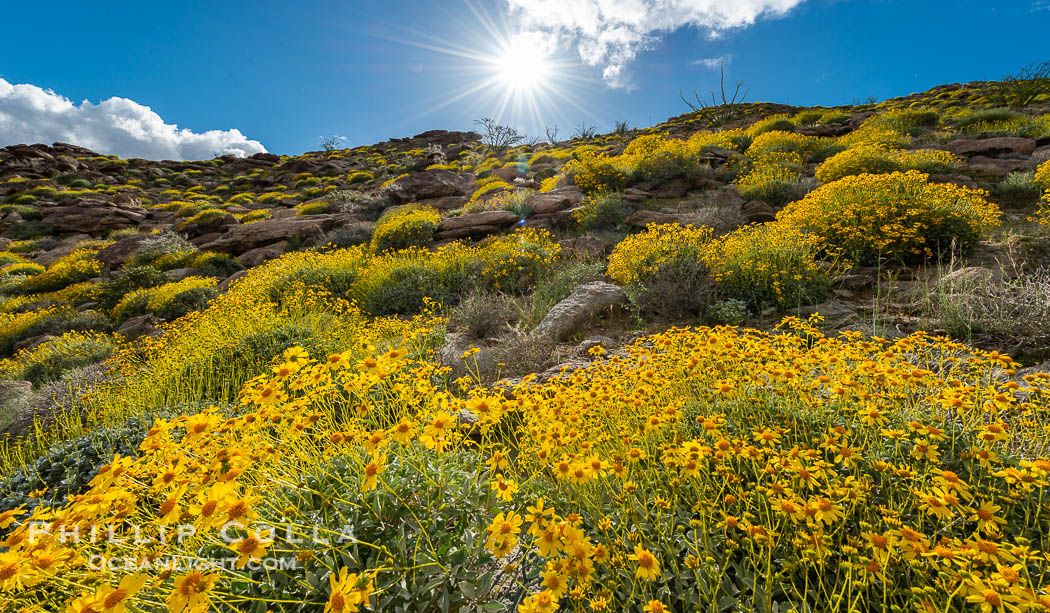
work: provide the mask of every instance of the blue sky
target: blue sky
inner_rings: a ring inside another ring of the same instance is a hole
[[[559,125],[563,136],[582,121],[608,131],[616,119],[645,127],[686,111],[678,91],[716,87],[718,72],[697,61],[725,57],[728,76],[746,80],[752,100],[832,105],[872,96],[883,99],[944,83],[997,78],[1023,64],[1050,58],[1044,42],[1050,27],[1050,2],[1002,2],[887,0],[765,0],[773,8],[762,12],[763,0],[757,0],[753,24],[711,34],[702,8],[691,25],[639,16],[631,24],[647,41],[628,45],[626,61],[604,58],[585,66],[571,25],[547,22],[542,0],[498,0],[468,4],[462,0],[302,2],[8,2],[0,31],[6,51],[0,57],[0,76],[8,85],[30,84],[80,103],[120,97],[151,108],[164,122],[199,132],[234,129],[273,152],[291,154],[317,149],[321,135],[343,134],[355,146],[434,129],[470,129],[473,118],[496,114],[507,85],[503,81],[449,103],[452,98],[495,74],[482,66],[501,40],[521,30],[542,30],[551,42],[560,77],[548,79],[563,96],[541,86],[535,94],[552,98],[535,117],[505,110],[500,119],[532,134],[540,133],[543,123]],[[35,114],[17,130],[3,128],[4,106],[0,105],[0,139],[48,137],[47,118]],[[659,5],[661,0],[562,0],[558,4],[614,5],[619,2]],[[622,67],[615,84],[602,74],[614,62]],[[222,137],[198,143],[198,151],[222,141]],[[95,146],[112,144],[99,135]],[[65,121],[80,121],[74,112]]]

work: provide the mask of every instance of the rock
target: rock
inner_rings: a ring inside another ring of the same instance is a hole
[[[32,349],[47,341],[52,340],[57,337],[47,334],[43,334],[24,339],[13,346],[14,354],[22,350]]]
[[[650,192],[635,188],[627,188],[622,192],[621,197],[624,201],[635,203],[641,203],[653,196]]]
[[[562,256],[574,257],[582,259],[596,259],[601,257],[605,252],[605,244],[593,237],[587,236],[576,238],[563,240],[559,242],[560,250]]]
[[[306,243],[323,240],[326,231],[339,226],[344,226],[358,221],[352,214],[321,214],[319,215],[297,216],[284,219],[272,219],[233,226],[218,239],[198,246],[203,250],[218,251],[228,253],[242,253],[260,247],[271,245],[283,240],[294,240]]]
[[[495,169],[490,172],[490,176],[496,176],[508,182],[512,182],[516,179],[520,178],[524,178],[525,175],[516,163],[512,166],[499,168]]]
[[[280,161],[280,156],[270,153],[258,153],[250,156],[246,159],[255,160],[276,163]]]
[[[179,281],[191,276],[192,276],[198,272],[197,270],[189,268],[176,268],[165,271],[166,276],[173,281]]]
[[[986,283],[996,281],[1001,277],[1001,273],[985,267],[975,266],[971,266],[950,271],[940,278],[939,282],[944,288],[950,291],[955,290],[962,290]]]
[[[930,174],[928,181],[931,183],[946,183],[968,188],[975,189],[978,187],[976,182],[969,176],[960,174]]]
[[[236,258],[239,263],[247,268],[251,268],[259,265],[267,261],[278,257],[286,252],[288,245],[287,241],[280,241],[274,244],[249,250],[243,253]]]
[[[654,187],[650,192],[653,198],[676,198],[684,196],[692,189],[693,183],[683,178],[676,178],[664,182]]]
[[[764,201],[757,200],[746,202],[741,206],[741,211],[747,223],[758,223],[775,221],[777,211]]]
[[[163,322],[163,319],[157,317],[151,314],[147,314],[131,318],[126,321],[117,328],[116,333],[125,337],[127,340],[132,341],[144,336],[156,336],[162,333],[156,326]]]
[[[464,196],[443,196],[443,197],[420,200],[420,204],[431,207],[440,211],[445,211],[457,209],[465,205],[468,199]]]
[[[615,340],[607,336],[598,335],[589,337],[583,341],[577,346],[576,351],[578,355],[586,357],[590,355],[589,351],[595,347],[601,347],[607,350],[616,344]]]
[[[244,277],[248,274],[249,270],[241,270],[231,275],[225,279],[216,286],[216,290],[221,293],[227,291],[234,282]]]
[[[1033,139],[1017,137],[996,137],[984,139],[960,139],[948,143],[947,149],[956,155],[969,156],[981,155],[986,156],[996,156],[1007,154],[1029,155],[1036,149],[1036,141]]]
[[[534,336],[542,337],[553,342],[559,342],[586,326],[598,312],[604,309],[625,305],[628,301],[627,295],[620,287],[601,281],[596,281],[576,287],[571,295],[554,306],[530,334]]]
[[[520,219],[515,212],[501,210],[491,210],[466,214],[441,220],[435,233],[435,240],[444,240],[458,238],[484,236],[502,231],[517,223]]]
[[[984,156],[975,156],[970,158],[967,168],[971,173],[994,176],[1004,176],[1017,171],[1027,168],[1029,164],[1027,160],[1017,159],[1003,159]]]
[[[397,203],[403,203],[447,196],[466,196],[473,182],[449,170],[430,170],[411,173],[393,182],[387,189],[390,198]]]
[[[840,301],[833,300],[815,305],[802,306],[798,310],[798,315],[803,318],[816,313],[824,317],[825,322],[840,325],[856,317],[856,310],[852,307]]]
[[[113,267],[124,263],[137,253],[142,244],[150,236],[145,234],[123,238],[100,250],[96,253],[95,258],[108,267]]]
[[[543,215],[571,209],[579,205],[583,201],[583,196],[579,189],[574,186],[553,189],[544,193],[537,192],[529,195],[524,201],[533,215]]]
[[[121,204],[111,201],[82,198],[75,198],[47,208],[41,222],[61,232],[77,232],[98,233],[102,231],[136,226],[148,216],[146,210],[136,204]]]

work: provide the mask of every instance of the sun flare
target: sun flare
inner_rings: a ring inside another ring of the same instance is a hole
[[[536,48],[531,48],[524,40],[514,40],[505,46],[493,61],[493,68],[500,81],[517,92],[533,92],[544,88],[552,72],[551,64],[543,51]]]

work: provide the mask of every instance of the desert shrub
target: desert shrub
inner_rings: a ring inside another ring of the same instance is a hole
[[[762,200],[774,206],[780,206],[800,198],[809,190],[809,183],[803,179],[806,166],[801,154],[773,152],[765,155],[753,162],[750,168],[737,182],[741,195],[747,200]]]
[[[777,223],[787,224],[822,238],[828,250],[862,263],[873,263],[883,258],[910,260],[932,257],[953,247],[964,250],[972,246],[985,232],[999,223],[999,209],[985,199],[986,193],[949,184],[932,184],[927,182],[928,176],[916,171],[878,175],[866,174],[847,177],[822,186],[777,214]]]
[[[331,203],[326,201],[318,201],[300,205],[297,209],[297,215],[311,215],[327,213],[331,207]]]
[[[256,209],[242,215],[239,219],[240,223],[246,224],[269,219],[271,215],[271,209]]]
[[[206,251],[197,253],[189,263],[189,267],[195,269],[205,276],[209,276],[225,278],[245,268],[234,258],[229,254]]]
[[[164,284],[150,290],[150,295],[146,305],[148,311],[166,319],[173,320],[190,312],[203,309],[207,304],[217,293],[214,288],[217,283],[216,278],[191,276],[176,282]]]
[[[1044,225],[1050,226],[1050,160],[1047,160],[1038,166],[1034,175],[1034,182],[1044,190],[1040,208],[1033,217],[1032,219],[1037,222]]]
[[[214,223],[228,216],[228,212],[219,208],[206,208],[189,217],[182,220],[175,226],[177,230],[182,230],[192,225],[205,225]]]
[[[573,177],[574,184],[586,194],[621,191],[629,185],[630,169],[622,157],[611,157],[603,153],[599,154],[588,152],[569,162],[565,166],[565,171]]]
[[[151,263],[167,255],[197,251],[196,247],[174,232],[162,232],[144,239],[128,263],[129,266],[137,266]]]
[[[48,237],[54,233],[54,228],[38,220],[21,220],[16,222],[6,231],[5,235],[10,238],[17,240],[25,240]]]
[[[790,119],[797,125],[805,125],[817,123],[826,113],[825,109],[815,108],[801,110]]]
[[[385,251],[425,245],[430,243],[440,221],[440,214],[435,210],[429,207],[415,206],[407,206],[395,210],[385,215],[377,222],[373,232],[371,243],[373,250],[378,253]]]
[[[24,350],[14,357],[14,361],[19,367],[9,374],[14,378],[30,381],[36,387],[58,378],[68,371],[105,360],[115,352],[117,345],[112,336],[102,333],[71,331],[28,350]]]
[[[79,282],[98,276],[102,270],[102,264],[93,257],[98,249],[78,249],[54,262],[46,270],[26,279],[18,288],[19,293],[36,293],[54,291]]]
[[[721,149],[739,151],[745,151],[751,143],[751,137],[744,130],[734,129],[711,132],[703,131],[693,134],[687,141],[690,148],[703,152],[715,149]]]
[[[68,496],[81,494],[88,489],[90,483],[97,475],[99,468],[112,461],[115,455],[126,457],[135,457],[139,446],[151,424],[151,419],[131,418],[121,424],[93,431],[50,447],[46,453],[28,465],[0,478],[0,508],[13,509],[23,505],[28,509],[62,504]]]
[[[483,339],[494,335],[506,329],[508,323],[514,319],[511,309],[512,304],[509,298],[500,293],[482,292],[474,292],[469,294],[452,310],[449,320],[450,325],[464,331],[469,338],[476,339]]]
[[[133,290],[124,295],[110,312],[114,320],[121,321],[150,312],[165,319],[175,319],[192,311],[203,309],[216,294],[214,287],[217,283],[215,278],[190,276],[179,281]]]
[[[994,193],[998,196],[1009,201],[1019,201],[1038,200],[1040,193],[1040,187],[1035,181],[1035,170],[1028,171],[1019,171],[1010,173],[995,186]]]
[[[741,300],[758,312],[768,306],[775,306],[781,309],[819,302],[824,297],[833,279],[831,267],[821,261],[822,244],[818,238],[781,224],[772,223],[746,226],[720,238],[715,238],[705,245],[703,258],[713,277],[717,280],[720,295],[732,299]]]
[[[1050,347],[1050,269],[1041,268],[1012,278],[1002,279],[995,275],[978,275],[966,276],[948,283],[942,278],[928,295],[925,306],[938,327],[947,331],[954,337],[970,342],[982,337],[994,339],[997,345],[1007,344],[1020,350],[1041,352],[1043,358]]]
[[[850,112],[843,110],[834,109],[824,112],[819,118],[816,123],[822,125],[836,123],[841,123],[849,120],[853,116]]]
[[[99,284],[100,288],[96,298],[100,309],[109,312],[121,301],[123,297],[134,290],[156,287],[168,281],[167,276],[155,267],[149,266],[131,266],[124,269],[119,276]]]
[[[41,274],[46,270],[44,266],[31,262],[16,262],[3,266],[0,270],[0,274],[11,276],[19,275],[30,276]]]
[[[816,177],[823,183],[829,183],[847,176],[866,173],[877,174],[913,170],[930,174],[954,172],[964,165],[964,160],[946,151],[938,150],[918,150],[912,151],[898,150],[879,144],[868,144],[858,146],[839,153],[824,161],[816,170]]]
[[[911,136],[923,134],[940,124],[940,115],[934,110],[896,109],[876,115],[865,121],[862,127],[889,130]]]
[[[488,177],[478,181],[477,186],[470,198],[470,202],[480,202],[495,196],[500,192],[504,190],[513,190],[514,186],[506,181],[498,177]]]
[[[46,334],[56,335],[69,331],[104,331],[109,329],[110,323],[102,314],[91,311],[79,312],[67,306],[60,306],[22,313],[0,313],[0,354],[10,354],[16,344],[26,339]]]
[[[705,318],[708,323],[715,325],[724,325],[737,326],[741,325],[746,321],[749,314],[749,307],[748,303],[742,300],[734,298],[729,298],[718,300],[709,306],[705,315]]]
[[[649,226],[646,231],[629,236],[617,245],[609,257],[607,275],[624,286],[640,311],[665,316],[702,313],[708,304],[713,301],[715,284],[703,260],[703,255],[712,237],[710,229],[671,224]]]
[[[757,121],[747,128],[746,132],[751,138],[755,138],[772,131],[777,131],[786,133],[795,131],[796,125],[789,114],[775,114]]]
[[[580,227],[587,230],[616,227],[621,226],[634,208],[618,194],[597,194],[586,198],[583,204],[573,211],[573,217]]]
[[[448,283],[441,267],[434,265],[425,252],[406,252],[382,260],[367,269],[353,286],[352,293],[356,303],[366,312],[378,316],[419,312],[425,306],[427,299],[443,304],[454,303],[463,288],[453,283]]]
[[[0,254],[0,266],[6,266],[15,263],[24,263],[28,261],[23,257],[15,253],[8,251],[2,251]]]
[[[486,287],[512,295],[518,295],[530,291],[550,270],[559,256],[560,246],[547,231],[526,228],[517,230],[512,234],[491,237],[480,244],[477,257],[481,283]],[[464,283],[472,281],[470,268],[460,266],[457,270],[457,274],[466,276]]]
[[[827,146],[830,139],[824,139],[817,137],[782,131],[769,131],[763,133],[752,141],[746,152],[751,158],[758,158],[769,153],[796,153],[804,155],[810,153]]]

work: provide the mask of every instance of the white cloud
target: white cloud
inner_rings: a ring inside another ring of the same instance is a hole
[[[152,159],[209,159],[218,154],[248,155],[267,151],[260,142],[248,139],[238,130],[210,130],[199,134],[167,123],[149,107],[126,98],[111,97],[95,105],[85,100],[78,106],[65,97],[31,84],[12,84],[0,77],[0,145],[65,142],[89,148],[100,153]]]
[[[728,64],[732,58],[732,54],[708,58],[702,58],[694,60],[689,64],[693,66],[701,66],[708,69],[719,69],[724,64]]]
[[[603,79],[612,86],[626,86],[626,66],[642,51],[652,46],[662,34],[671,32],[683,27],[693,27],[714,35],[735,28],[750,26],[760,17],[779,17],[805,0],[507,0],[513,16],[519,19],[523,27],[552,34],[575,47],[583,63],[602,68]]]

